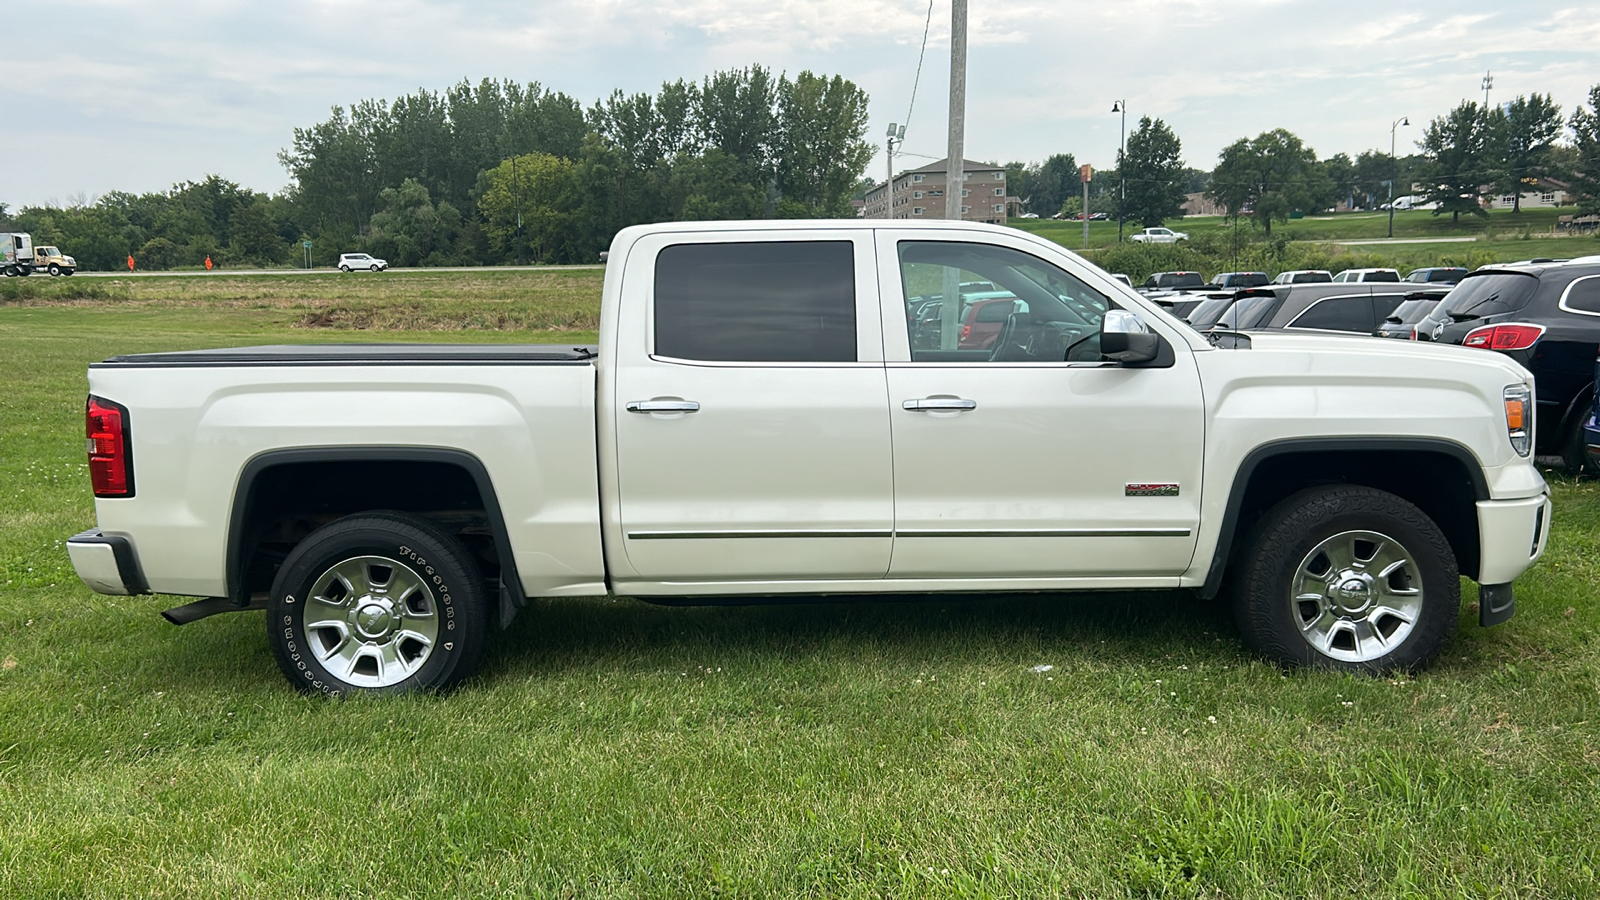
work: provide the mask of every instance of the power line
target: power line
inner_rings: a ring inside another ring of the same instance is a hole
[[[930,27],[933,8],[933,0],[929,0],[929,4],[924,33],[911,95],[910,103],[904,124],[908,126],[914,106],[918,85],[920,81],[920,73],[925,55],[926,45]]]

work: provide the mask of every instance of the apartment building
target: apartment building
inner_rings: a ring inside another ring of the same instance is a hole
[[[946,214],[948,168],[945,161],[940,161],[895,175],[891,192],[885,185],[879,185],[865,195],[864,216],[871,218],[944,219]],[[1004,168],[990,164],[967,160],[963,163],[964,179],[960,200],[963,220],[1005,225],[1008,205]]]

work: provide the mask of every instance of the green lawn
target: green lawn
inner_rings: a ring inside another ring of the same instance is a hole
[[[1519,615],[1505,627],[1479,630],[1469,598],[1454,645],[1427,674],[1393,681],[1276,670],[1245,653],[1225,611],[1181,593],[957,598],[680,609],[622,599],[541,601],[494,643],[479,674],[452,696],[322,702],[294,693],[268,655],[261,612],[222,616],[177,629],[156,614],[173,599],[99,597],[75,581],[61,541],[93,522],[83,455],[84,366],[111,353],[309,339],[587,341],[593,332],[517,329],[516,324],[593,314],[594,273],[517,273],[458,300],[446,286],[394,277],[361,298],[241,281],[223,295],[128,285],[126,296],[0,303],[0,800],[0,897],[798,897],[1587,897],[1600,890],[1600,608],[1600,492],[1594,482],[1560,481],[1548,559],[1519,583]],[[319,305],[371,314],[306,326]]]

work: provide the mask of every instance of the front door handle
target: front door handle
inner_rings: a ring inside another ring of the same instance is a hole
[[[681,400],[650,400],[646,401],[629,401],[625,403],[626,411],[636,413],[687,413],[699,411],[700,405],[697,401]]]
[[[972,410],[978,407],[975,400],[956,398],[926,398],[906,400],[902,404],[903,409],[911,411],[957,411]]]

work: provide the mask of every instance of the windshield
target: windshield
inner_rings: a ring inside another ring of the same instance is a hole
[[[1215,324],[1234,302],[1233,296],[1209,298],[1199,304],[1188,316],[1187,321],[1197,329],[1204,329]]]
[[[1219,321],[1239,330],[1261,327],[1268,323],[1281,305],[1280,298],[1273,296],[1258,296],[1241,299]]]
[[[1405,300],[1392,311],[1385,321],[1394,324],[1414,324],[1422,320],[1440,301],[1436,298]]]
[[[1446,316],[1456,321],[1461,321],[1515,311],[1526,305],[1538,285],[1538,278],[1530,274],[1507,272],[1499,272],[1467,277],[1449,293],[1438,309],[1437,320]]]
[[[58,256],[62,255],[57,247],[51,246],[46,246],[42,247],[35,247],[35,255],[50,256]]]

